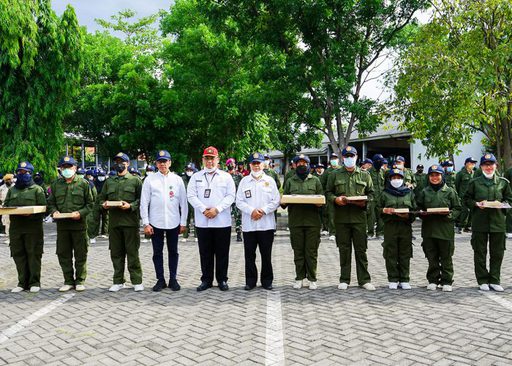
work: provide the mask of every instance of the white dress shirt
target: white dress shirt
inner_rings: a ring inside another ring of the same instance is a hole
[[[183,179],[174,173],[170,172],[167,175],[157,172],[146,177],[143,183],[140,202],[140,212],[143,225],[149,224],[160,229],[173,229],[180,225],[185,227],[188,213],[188,208],[186,191]]]
[[[242,231],[246,232],[257,231],[276,230],[276,224],[274,212],[278,207],[280,203],[280,195],[275,182],[273,178],[264,173],[259,180],[250,175],[244,177],[241,181],[239,185],[236,197],[236,204],[242,213]],[[266,213],[258,220],[252,220],[251,215],[255,209],[261,209]]]
[[[192,175],[189,181],[187,189],[187,195],[189,203],[194,207],[194,218],[196,226],[202,228],[218,228],[231,226],[231,206],[235,199],[236,190],[234,181],[230,174],[218,169],[213,173],[209,174],[204,170],[199,171]],[[207,208],[216,208],[219,213],[214,219],[208,219],[203,213]]]

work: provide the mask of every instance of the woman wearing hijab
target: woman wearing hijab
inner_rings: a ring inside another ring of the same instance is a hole
[[[411,290],[409,273],[410,271],[410,260],[412,257],[412,223],[414,220],[414,214],[407,212],[399,212],[399,209],[407,209],[411,211],[415,210],[415,202],[414,195],[411,189],[404,184],[404,172],[400,169],[392,169],[389,173],[389,179],[385,184],[385,188],[379,199],[379,205],[382,218],[384,222],[384,230],[383,255],[385,259],[387,274],[388,272],[389,289],[396,289],[400,287],[405,290]]]

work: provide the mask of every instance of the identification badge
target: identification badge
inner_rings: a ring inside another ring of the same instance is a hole
[[[211,193],[211,189],[205,189],[204,194],[204,198],[209,198]]]
[[[252,197],[251,190],[246,190],[245,192],[244,190],[245,196],[246,198],[250,198]]]

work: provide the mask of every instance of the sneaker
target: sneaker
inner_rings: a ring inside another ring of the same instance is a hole
[[[29,291],[32,293],[38,293],[40,291],[40,287],[38,286],[32,286]]]
[[[443,285],[442,287],[442,291],[445,292],[452,292],[453,290],[452,286],[450,285]]]
[[[377,289],[375,287],[373,284],[369,283],[365,283],[362,287],[367,290],[369,291],[373,291]]]
[[[504,289],[501,285],[497,284],[491,284],[489,285],[490,289],[491,289],[497,292],[503,292],[504,290]]]
[[[294,289],[298,289],[302,288],[303,282],[302,280],[296,280],[293,286]]]
[[[96,239],[95,238],[91,238],[90,240],[90,244],[96,244]]]
[[[66,285],[66,284],[61,287],[60,287],[58,291],[61,292],[66,292],[72,289],[74,287],[71,285]]]
[[[338,288],[338,289],[343,290],[347,290],[348,288],[348,284],[343,282],[341,283],[339,283]]]
[[[398,283],[396,282],[389,282],[389,286],[388,284],[389,289],[396,290],[398,287]]]
[[[24,288],[22,287],[18,287],[20,286],[13,288],[11,291],[11,293],[18,293],[24,291]]]
[[[482,284],[479,286],[479,290],[484,291],[489,291],[489,285],[487,284]]]
[[[134,290],[135,292],[139,292],[144,290],[144,288],[143,284],[136,284],[138,285],[134,285]]]
[[[379,235],[378,235],[374,238],[377,240],[383,240],[383,237]]]
[[[506,235],[507,239],[512,239],[512,233],[507,233]]]
[[[329,236],[329,241],[335,241],[335,239],[336,239],[334,235],[330,235],[332,236]]]
[[[326,232],[325,230],[321,232],[322,237],[323,236],[327,236],[329,234],[327,230]]]
[[[411,290],[412,288],[410,284],[411,283],[405,282],[399,284],[402,289],[405,290]]]
[[[85,291],[85,286],[83,284],[79,284],[75,286],[75,290],[78,292],[80,292]]]
[[[125,284],[115,284],[111,286],[108,291],[112,292],[116,292],[120,291],[120,290],[125,288]]]
[[[433,283],[429,283],[427,286],[427,290],[432,291],[433,291],[437,290],[437,284]]]
[[[319,287],[318,286],[316,281],[311,281],[309,284],[309,289],[311,290],[315,290]]]

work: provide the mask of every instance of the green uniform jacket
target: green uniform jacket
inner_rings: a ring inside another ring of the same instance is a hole
[[[375,197],[379,197],[382,192],[383,192],[385,179],[384,174],[384,169],[380,169],[378,172],[374,167],[371,167],[368,171],[372,179],[374,190]]]
[[[478,232],[506,232],[505,217],[506,213],[504,209],[495,209],[489,208],[481,209],[475,206],[476,202],[485,201],[483,200],[491,201],[495,200],[512,204],[512,190],[508,180],[495,174],[491,180],[482,175],[477,178],[472,179],[464,196],[464,202],[466,206],[472,210],[472,230]]]
[[[94,203],[92,191],[90,185],[86,180],[75,175],[68,185],[64,178],[59,178],[51,184],[51,193],[48,199],[48,208],[50,215],[57,211],[63,213],[69,213],[77,211],[80,213],[80,220],[64,219],[60,219],[56,220],[58,230],[83,230],[87,228],[86,217],[93,209]]]
[[[328,201],[333,202],[335,209],[335,223],[366,223],[366,208],[362,208],[355,205],[349,204],[343,206],[339,206],[334,203],[335,199],[339,196],[359,196],[364,195],[368,196],[368,202],[373,201],[374,191],[373,183],[369,173],[363,171],[357,166],[353,172],[348,172],[344,166],[329,175],[327,184],[326,195]]]
[[[423,173],[419,174],[420,173],[414,173],[414,177],[416,182],[416,186],[414,190],[415,196],[417,196],[421,190],[427,186],[428,180],[427,174]]]
[[[32,206],[46,206],[47,204],[45,193],[43,188],[36,184],[34,184],[29,187],[22,189],[13,186],[8,190],[4,204],[5,207]],[[19,233],[32,233],[42,231],[42,222],[46,214],[42,213],[40,214],[35,214],[28,216],[14,215],[10,215],[10,230]]]
[[[324,172],[319,178],[321,182],[324,192],[327,186],[328,176],[333,172],[338,170],[340,168],[338,167],[336,168],[328,167]]]
[[[130,174],[126,174],[122,176],[117,175],[106,180],[101,192],[98,197],[98,204],[101,205],[106,201],[126,201],[132,206],[127,210],[123,210],[119,208],[112,208],[108,209],[109,215],[109,227],[113,228],[120,227],[139,227],[139,211],[140,199],[142,187],[142,183],[140,179]]]
[[[422,238],[434,238],[444,240],[454,240],[454,219],[459,215],[461,208],[461,203],[459,198],[454,189],[446,185],[446,184],[436,192],[429,184],[416,196],[416,201],[418,208],[424,211],[429,208],[437,208],[446,207],[450,208],[451,213],[447,215],[428,215],[422,216]]]
[[[471,180],[474,176],[474,171],[470,172],[469,173],[465,167],[463,167],[457,174],[455,180],[455,188],[458,194],[461,199],[463,198]]]
[[[295,175],[295,169],[293,169],[289,168],[284,177],[284,183],[282,184],[285,184],[287,180],[291,177]]]
[[[399,222],[407,222],[412,223],[415,219],[414,214],[409,214],[409,218],[403,218],[397,215],[392,214],[392,215],[382,213],[382,208],[407,208],[411,211],[416,211],[416,205],[413,190],[403,196],[396,196],[384,191],[380,196],[378,202],[377,201],[378,208],[384,223]]]
[[[415,174],[409,169],[408,168],[404,168],[403,173],[404,171],[404,184],[408,185],[412,185],[412,189],[414,189],[417,185]],[[387,169],[384,174],[385,181],[389,180],[389,173],[390,169]],[[385,182],[382,188],[383,190],[384,188]]]
[[[304,227],[321,226],[320,208],[312,204],[290,204],[288,207],[288,223],[289,227]],[[310,173],[303,182],[296,174],[287,179],[284,184],[283,193],[285,195],[295,194],[310,195],[320,195],[324,193],[319,179],[311,174]]]
[[[272,177],[274,180],[277,186],[278,190],[281,188],[281,182],[277,173],[272,169],[263,169],[264,173]]]
[[[456,175],[453,173],[445,173],[444,178],[446,185],[456,190]]]
[[[229,174],[230,174],[234,181],[236,190],[238,189],[239,184],[243,177],[243,175],[236,172],[232,173],[229,172],[229,171],[225,171]]]

